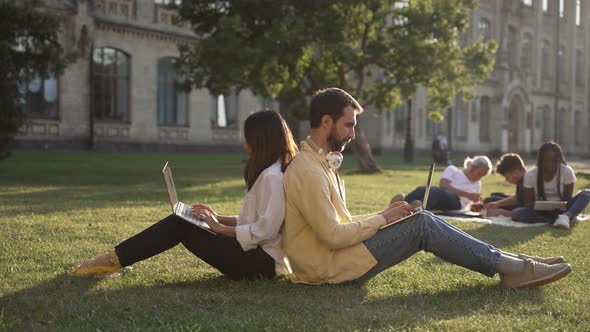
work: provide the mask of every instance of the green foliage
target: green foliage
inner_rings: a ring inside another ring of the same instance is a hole
[[[23,1],[0,1],[0,60],[0,75],[1,79],[0,84],[0,139],[0,159],[8,157],[13,137],[22,125],[25,119],[23,112],[23,94],[19,92],[18,85],[26,85],[29,80],[35,77],[46,77],[50,74],[58,74],[62,72],[67,61],[71,55],[67,56],[60,44],[58,38],[60,23],[60,18],[56,15],[38,10],[42,3],[37,0],[27,0]]]
[[[187,203],[202,201],[223,213],[238,214],[245,188],[241,175],[243,154],[175,154],[78,152],[72,153],[18,153],[0,165],[0,331],[109,331],[113,330],[168,331],[202,330],[207,331],[399,331],[586,331],[590,326],[590,289],[587,284],[590,273],[590,221],[584,221],[569,232],[549,227],[515,228],[460,222],[454,224],[473,236],[511,252],[545,255],[562,254],[573,265],[574,273],[555,283],[538,289],[509,290],[500,286],[499,277],[489,278],[445,262],[429,253],[420,253],[381,274],[365,285],[314,286],[294,285],[284,278],[271,281],[235,282],[227,279],[200,259],[196,258],[181,245],[134,265],[132,272],[113,279],[66,277],[62,271],[82,260],[102,254],[170,213],[161,167],[167,159],[171,162],[179,197]],[[353,215],[381,210],[395,192],[406,192],[426,181],[428,159],[405,167],[398,156],[377,157],[385,171],[377,175],[363,175],[353,172],[354,162],[347,156],[340,173],[346,183],[348,207]],[[499,176],[491,175],[483,178],[484,193],[515,190]],[[590,188],[590,177],[579,175],[575,189]]]
[[[349,90],[358,97],[365,106],[373,106],[380,110],[390,110],[412,96],[420,84],[428,88],[428,104],[437,112],[449,106],[453,97],[461,91],[467,99],[473,95],[475,85],[485,79],[493,66],[496,43],[479,40],[462,48],[458,43],[460,34],[468,28],[469,12],[477,6],[476,0],[414,0],[410,1],[390,0],[331,0],[327,1],[299,0],[252,0],[230,1],[197,0],[182,2],[179,8],[181,18],[191,23],[200,40],[193,45],[184,45],[180,47],[183,64],[189,71],[187,86],[205,87],[215,94],[227,92],[231,87],[251,89],[255,94],[276,99],[290,106],[290,112],[301,119],[305,114],[305,100],[313,91],[330,86],[336,86]],[[442,119],[439,112],[433,119]]]

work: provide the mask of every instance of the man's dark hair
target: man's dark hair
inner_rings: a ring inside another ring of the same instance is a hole
[[[525,171],[526,169],[524,163],[522,159],[518,154],[514,153],[507,153],[502,155],[500,159],[497,163],[495,168],[495,172],[503,175],[514,170],[520,170]]]
[[[328,88],[326,89],[319,90],[314,93],[311,99],[309,109],[310,107],[309,119],[311,128],[317,128],[321,125],[322,117],[325,115],[329,115],[335,123],[343,114],[343,111],[346,107],[351,106],[357,114],[363,113],[363,109],[357,101],[352,96],[342,89],[336,88]]]

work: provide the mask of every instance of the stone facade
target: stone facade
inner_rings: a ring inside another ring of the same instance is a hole
[[[63,43],[68,50],[77,50],[79,57],[58,80],[57,114],[51,116],[31,114],[17,138],[21,146],[64,147],[83,148],[92,144],[96,149],[185,150],[204,148],[239,148],[242,142],[241,127],[247,114],[261,107],[261,100],[247,91],[230,98],[228,114],[234,114],[233,125],[217,126],[213,115],[218,101],[205,90],[194,90],[186,96],[186,121],[181,124],[159,124],[158,116],[159,81],[158,60],[178,56],[177,44],[197,41],[188,27],[174,24],[174,12],[151,0],[46,0],[47,7],[64,15]],[[418,89],[412,101],[412,120],[410,130],[417,150],[429,151],[433,137],[438,134],[446,135],[454,150],[484,153],[506,151],[533,152],[544,140],[555,139],[571,154],[590,154],[590,113],[588,97],[590,90],[590,5],[588,1],[564,0],[563,17],[558,19],[558,0],[480,0],[478,8],[471,13],[470,29],[461,42],[471,42],[481,35],[496,40],[499,46],[494,70],[485,82],[478,86],[476,100],[464,101],[458,97],[451,108],[444,112],[445,121],[437,124],[428,119],[425,89]],[[92,77],[93,52],[101,48],[113,49],[127,55],[129,64],[127,112],[123,120],[107,120],[91,117],[96,93]],[[405,106],[379,116],[370,108],[358,120],[374,150],[380,151],[401,150],[405,139],[407,110]],[[301,137],[308,132],[307,124],[303,122],[300,131]],[[575,14],[580,9],[579,25]]]
[[[62,42],[66,49],[77,51],[79,56],[76,62],[68,66],[64,74],[57,78],[58,99],[57,114],[49,117],[31,114],[16,139],[22,147],[69,148],[83,148],[93,144],[95,148],[134,150],[184,150],[221,147],[239,148],[242,143],[241,125],[247,115],[261,107],[261,99],[244,90],[233,98],[231,105],[235,126],[219,126],[212,120],[217,98],[210,95],[207,90],[194,90],[186,95],[186,123],[181,125],[158,124],[158,59],[179,56],[177,45],[197,40],[187,26],[174,25],[174,12],[153,1],[123,0],[102,0],[60,1],[46,1],[48,9],[59,12],[64,18],[64,28],[62,34]],[[92,75],[93,51],[104,47],[122,52],[127,55],[129,67],[127,113],[125,120],[109,120],[91,119],[94,96]]]
[[[505,152],[509,151],[525,153],[535,151],[545,140],[555,140],[563,146],[568,154],[587,155],[590,151],[590,107],[588,99],[590,91],[590,1],[564,0],[563,17],[559,18],[559,35],[557,34],[558,6],[559,1],[547,0],[480,0],[478,9],[472,12],[469,32],[464,37],[464,42],[472,41],[481,34],[489,33],[488,37],[496,40],[499,46],[494,70],[485,82],[478,86],[476,99],[464,102],[458,97],[450,109],[444,112],[446,120],[440,124],[435,124],[427,118],[426,91],[419,89],[412,101],[412,133],[416,148],[420,150],[430,150],[434,135],[442,134],[448,137],[453,149],[474,153]],[[405,105],[378,118],[365,116],[366,120],[363,124],[367,132],[371,132],[370,140],[373,146],[385,151],[402,149],[405,137],[405,122],[400,125],[399,121],[406,119],[407,110]],[[559,94],[555,91],[559,80]],[[580,11],[578,24],[576,11]],[[558,56],[558,43],[561,47]]]

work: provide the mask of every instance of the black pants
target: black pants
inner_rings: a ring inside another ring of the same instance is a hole
[[[430,190],[427,206],[423,208],[430,210],[439,210],[443,211],[450,210],[457,210],[461,209],[461,203],[459,197],[452,192],[448,190],[442,188],[436,187],[431,187]],[[410,202],[417,200],[423,202],[426,187],[422,186],[417,188],[409,194],[405,196],[405,201]]]
[[[233,280],[271,278],[275,276],[275,260],[259,246],[253,250],[244,251],[236,239],[222,235],[214,235],[175,216],[171,215],[141,232],[119,244],[114,248],[122,266],[128,266],[134,263],[148,258],[163,252],[181,243],[192,253]]]
[[[503,199],[509,197],[509,195],[499,192],[493,192],[495,193],[491,193],[491,195],[483,200],[484,205],[485,204],[498,201]],[[508,210],[513,210],[520,206],[519,205],[515,205],[513,206],[509,206],[501,207],[501,209]]]

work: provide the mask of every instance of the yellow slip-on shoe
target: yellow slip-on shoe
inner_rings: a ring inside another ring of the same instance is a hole
[[[94,260],[88,262],[87,266],[83,267],[79,264],[78,266],[73,267],[66,271],[67,274],[74,276],[111,276],[117,274],[117,272],[121,267],[119,260],[115,252],[110,252],[110,260],[113,264],[112,266],[96,265]]]

